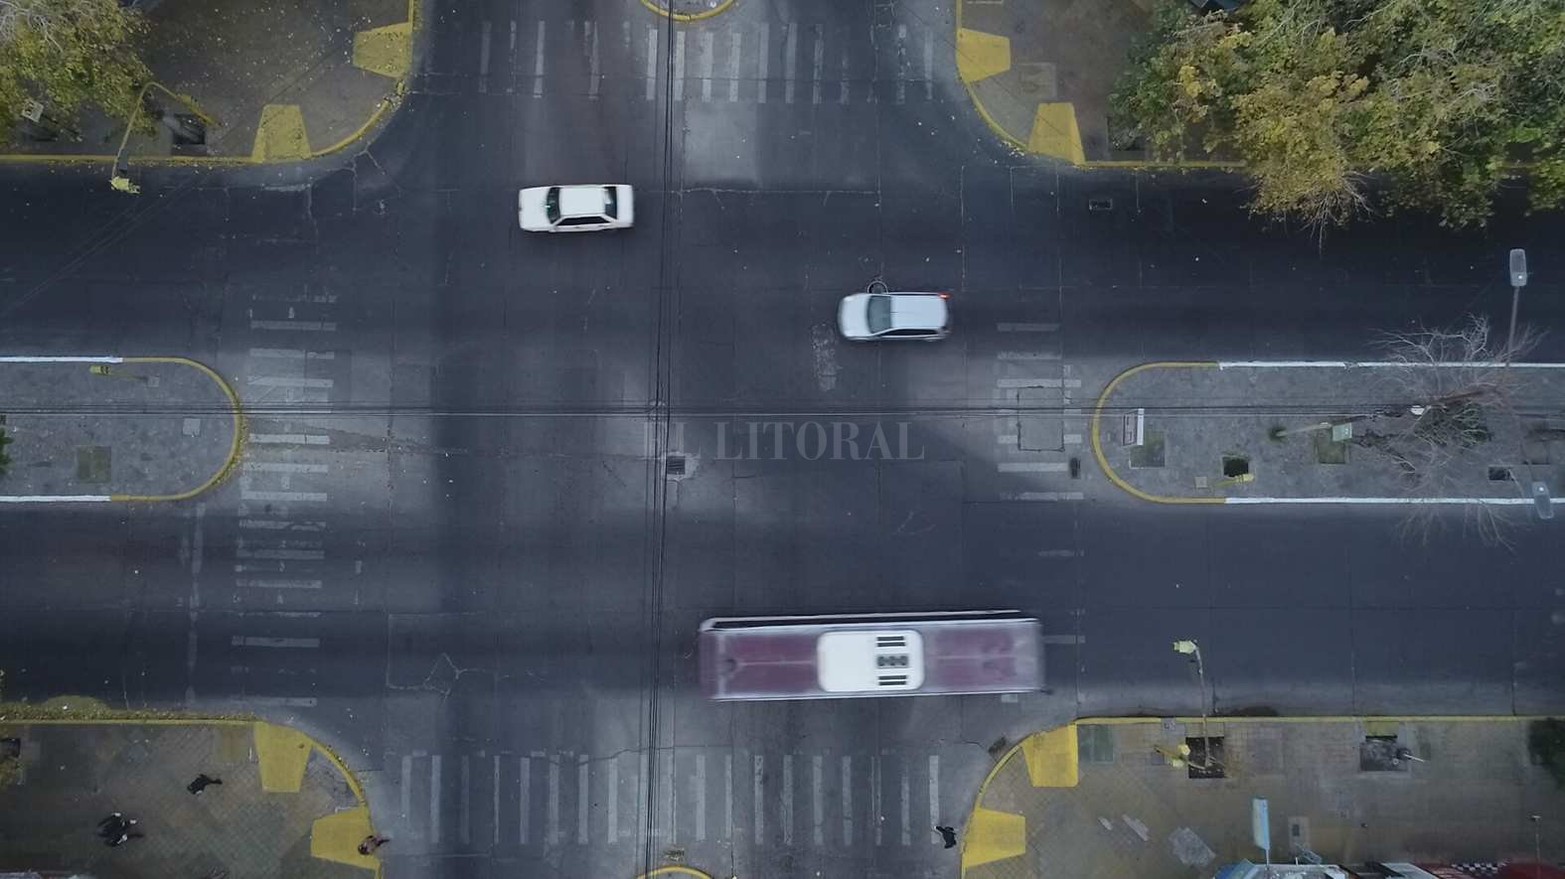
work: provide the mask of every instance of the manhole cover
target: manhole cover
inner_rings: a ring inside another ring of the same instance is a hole
[[[1091,198],[1088,202],[1089,211],[1094,211],[1096,212],[1113,210],[1114,203],[1112,198]]]
[[[682,455],[668,455],[665,459],[665,463],[666,475],[674,477],[683,476],[686,474],[687,462],[686,456]]]

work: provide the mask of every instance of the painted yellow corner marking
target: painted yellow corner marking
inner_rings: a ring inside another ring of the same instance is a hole
[[[403,22],[354,33],[352,63],[356,67],[394,79],[400,79],[407,73],[411,62],[412,34],[412,22]]]
[[[1065,102],[1039,104],[1036,111],[1027,146],[1029,152],[1061,159],[1080,165],[1085,163],[1085,156],[1073,104]]]
[[[661,876],[687,876],[696,879],[712,879],[709,873],[682,865],[670,865],[657,868],[649,872],[638,875],[638,879],[650,879]]]
[[[733,6],[736,0],[723,0],[708,10],[697,13],[681,13],[673,12],[671,8],[662,5],[653,0],[639,0],[643,6],[661,18],[671,19],[677,22],[684,23],[699,21],[711,18],[721,14]]]
[[[1071,725],[1034,734],[1023,740],[1022,749],[1030,780],[1034,787],[1057,788],[1075,787],[1079,782],[1078,749],[1078,739],[1076,725]]]
[[[262,109],[251,157],[256,162],[281,161],[298,161],[309,157],[310,150],[301,109],[298,105],[285,105],[267,104]]]
[[[1102,418],[1109,399],[1121,383],[1133,376],[1147,370],[1165,368],[1212,369],[1219,367],[1216,361],[1167,361],[1147,363],[1132,367],[1115,376],[1105,387],[1098,400],[1093,412],[1090,428],[1090,440],[1094,456],[1100,468],[1111,482],[1124,491],[1140,499],[1155,503],[1181,505],[1223,504],[1226,500],[1221,497],[1169,497],[1151,494],[1135,487],[1122,478],[1109,463],[1103,450],[1102,437]]]
[[[313,822],[310,841],[310,855],[315,858],[374,870],[379,864],[379,857],[359,854],[358,845],[374,832],[368,808],[362,805],[351,809],[327,815]]]
[[[254,726],[254,739],[263,790],[274,793],[292,793],[300,791],[307,763],[315,745],[308,736],[292,728],[258,721]]]
[[[158,363],[183,365],[200,371],[216,384],[228,401],[232,417],[233,434],[225,463],[203,483],[187,491],[166,495],[111,495],[111,500],[119,502],[174,502],[192,499],[214,488],[228,478],[236,468],[244,450],[245,418],[239,396],[230,383],[209,366],[193,359],[175,356],[159,356],[155,357],[125,357],[123,363]]]
[[[971,29],[958,28],[956,52],[959,76],[964,83],[972,84],[1005,72],[1011,68],[1010,42],[1008,38]]]
[[[963,871],[982,865],[1021,856],[1026,853],[1026,821],[1024,815],[977,807],[974,811],[965,835],[961,861]]]

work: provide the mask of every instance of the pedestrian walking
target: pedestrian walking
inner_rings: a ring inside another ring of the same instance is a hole
[[[372,834],[366,837],[358,846],[358,852],[362,855],[371,855],[383,845],[391,840],[388,838]]]
[[[123,813],[118,812],[113,812],[99,822],[97,834],[102,837],[118,836],[123,829],[124,821]]]
[[[191,782],[187,786],[187,790],[194,795],[201,795],[206,787],[210,785],[220,785],[223,783],[221,779],[201,773]]]
[[[956,833],[954,827],[943,825],[936,825],[934,829],[941,835],[944,843],[944,848],[949,849],[955,847],[957,843]]]

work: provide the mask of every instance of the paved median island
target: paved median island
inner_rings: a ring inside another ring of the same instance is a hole
[[[1484,361],[1430,363],[1314,361],[1143,363],[1116,376],[1101,394],[1091,422],[1091,441],[1100,467],[1116,486],[1145,501],[1176,504],[1382,504],[1386,505],[1533,506],[1548,516],[1555,496],[1565,489],[1565,417],[1555,401],[1565,398],[1565,364],[1507,364]]]
[[[1318,858],[1326,864],[1409,862],[1556,862],[1565,857],[1565,792],[1534,758],[1528,737],[1541,718],[1219,718],[1204,726],[1199,718],[1087,720],[1031,736],[1003,756],[982,787],[963,837],[962,862],[964,879],[1178,879],[1215,875],[1222,865],[1263,860],[1252,834],[1252,798],[1267,799],[1269,819],[1265,824],[1275,863]],[[1206,741],[1212,741],[1210,764],[1200,759]],[[1194,749],[1191,758],[1178,759],[1182,746]]]
[[[220,483],[231,471],[241,451],[242,418],[237,397],[229,385],[207,366],[184,358],[61,357],[0,357],[0,463],[0,503],[38,503],[183,500],[197,496]]]
[[[374,831],[360,784],[332,752],[292,728],[245,719],[195,719],[117,714],[87,699],[61,699],[39,706],[0,704],[0,872],[140,877],[274,877],[290,879],[347,879],[379,873],[380,858],[358,853],[359,844]],[[117,835],[101,836],[100,823],[117,811],[127,823]]]

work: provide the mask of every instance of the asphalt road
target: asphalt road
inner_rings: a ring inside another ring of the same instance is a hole
[[[432,10],[428,53],[409,102],[378,142],[304,185],[148,171],[142,198],[128,201],[85,173],[0,169],[0,342],[8,353],[182,354],[208,361],[236,383],[252,416],[245,468],[217,492],[182,506],[6,510],[0,656],[9,698],[83,693],[117,704],[249,709],[300,723],[338,745],[363,772],[395,845],[392,876],[626,875],[671,856],[727,876],[936,875],[954,868],[930,827],[961,819],[997,745],[1071,716],[1199,711],[1195,677],[1167,642],[1200,639],[1218,709],[1302,713],[1527,713],[1563,710],[1559,539],[1551,526],[1519,521],[1511,548],[1486,547],[1455,528],[1429,544],[1399,538],[1395,515],[1359,510],[1169,509],[1138,504],[1099,477],[997,464],[1061,464],[1071,453],[1018,449],[1019,425],[984,410],[1016,403],[1021,379],[1058,378],[1058,389],[1027,404],[1079,408],[1120,368],[1151,358],[1371,357],[1375,332],[1507,312],[1504,252],[1527,246],[1534,269],[1522,319],[1545,328],[1560,324],[1565,222],[1507,207],[1486,232],[1448,234],[1421,217],[1393,217],[1317,240],[1248,219],[1240,183],[1223,177],[1072,173],[1017,159],[994,147],[952,76],[949,14],[932,4],[842,5],[806,11],[757,4],[672,32],[633,5],[456,3]],[[1037,613],[1049,630],[1048,691],[1033,697],[738,706],[706,704],[694,691],[693,630],[703,617],[729,613],[1005,606]],[[878,274],[896,286],[953,291],[958,333],[940,346],[848,346],[832,334],[834,301]],[[514,225],[515,187],[546,181],[613,179],[637,186],[638,228],[627,234],[525,238]],[[889,453],[841,462],[771,442],[780,423],[794,436],[881,428]],[[1547,337],[1534,359],[1565,360],[1565,340]],[[688,475],[665,478],[663,455],[687,454]]]

